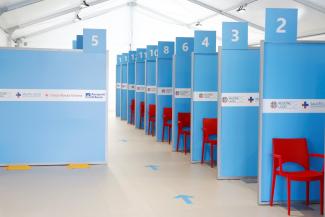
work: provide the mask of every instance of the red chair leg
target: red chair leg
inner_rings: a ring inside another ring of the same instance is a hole
[[[186,156],[187,153],[187,138],[186,134],[183,135],[184,141],[184,152]]]
[[[176,150],[178,153],[179,149],[180,135],[180,134],[179,130],[178,132],[177,139],[177,146]]]
[[[306,181],[306,205],[309,206],[310,202],[309,198],[310,192],[310,182],[308,181]]]
[[[202,143],[202,149],[201,160],[201,164],[205,163],[204,162],[205,146],[204,140]]]
[[[289,178],[287,180],[287,201],[288,199],[287,204],[288,210],[288,214],[290,217],[291,205],[291,182]]]
[[[273,206],[274,195],[276,180],[276,175],[274,169],[273,171],[272,178],[272,182],[271,195],[270,202],[270,206]]]
[[[162,142],[164,142],[165,129],[165,125],[163,125],[162,138]]]
[[[213,146],[214,145],[210,144],[210,157],[211,167],[212,169],[214,165],[213,158]]]
[[[324,213],[324,183],[323,179],[324,181],[323,177],[320,181],[320,214],[323,215]]]
[[[171,127],[167,127],[169,128],[168,137],[168,142],[170,145],[171,139]]]

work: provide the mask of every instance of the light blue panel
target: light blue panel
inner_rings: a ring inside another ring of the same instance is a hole
[[[195,31],[194,44],[194,52],[197,53],[211,53],[216,52],[216,32],[214,31]]]
[[[0,109],[0,116],[1,122],[0,129],[1,133],[0,142],[0,164],[61,164],[73,162],[105,162],[106,128],[106,102],[15,102],[1,102]],[[0,77],[0,89],[71,89],[106,90],[106,55],[97,53],[87,53],[76,51],[60,51],[0,49],[1,72]]]
[[[193,57],[192,86],[193,92],[202,91],[214,92],[218,91],[218,58],[217,53],[196,53],[194,49]],[[217,111],[218,103],[215,101],[204,102],[200,101],[195,101],[192,99],[192,114],[191,133],[192,147],[191,154],[193,163],[201,160],[202,146],[202,126],[203,118],[217,118]],[[206,161],[210,159],[209,149],[205,156]]]
[[[325,99],[325,43],[312,43],[284,44],[264,43],[263,90],[263,99]],[[260,196],[259,201],[269,203],[270,196],[272,167],[272,161],[271,157],[272,151],[272,138],[307,138],[309,151],[311,153],[319,153],[324,154],[324,132],[325,114],[309,113],[277,113],[273,114],[267,113],[262,114],[262,138],[260,146],[261,150]],[[305,200],[305,190],[304,183],[299,183],[293,182],[292,187],[292,200]],[[283,179],[278,178],[276,186],[275,201],[281,201],[286,199],[286,185]],[[316,201],[319,197],[319,188],[318,183],[313,183],[311,189],[311,199]],[[310,167],[319,169],[322,165],[322,161],[313,160]],[[292,169],[299,169],[295,167]]]
[[[77,35],[76,40],[76,49],[83,49],[83,35]]]
[[[172,76],[173,64],[174,46],[174,42],[158,42],[158,47],[157,70],[157,88],[172,88]],[[172,95],[161,95],[157,95],[156,119],[156,123],[157,133],[156,137],[158,142],[162,141],[163,119],[163,109],[168,107],[172,109]],[[165,141],[168,141],[168,129],[165,132]]]
[[[127,83],[127,69],[128,57],[128,53],[123,53],[122,57],[121,70],[121,120],[127,120]]]
[[[272,8],[267,8],[266,11],[265,37],[265,42],[291,42],[295,43],[297,39],[297,28],[298,10],[296,9],[273,8]]]
[[[121,107],[121,75],[121,67],[122,55],[117,55],[116,73],[116,117],[120,117]]]
[[[78,41],[74,40],[72,42],[72,47],[73,49],[77,49],[77,42]]]
[[[145,57],[146,49],[137,49],[136,59],[135,66],[135,83],[137,87],[139,85],[144,86],[145,84]],[[142,128],[144,127],[143,123],[141,126],[140,123],[140,103],[145,101],[145,92],[143,91],[139,91],[137,90],[135,94],[136,104],[136,111],[135,118],[136,128]]]
[[[246,22],[223,22],[222,27],[222,48],[225,49],[247,49],[248,47],[248,23]]]
[[[131,108],[130,108],[132,100],[136,99],[135,98],[135,90],[132,88],[131,87],[135,85],[135,63],[136,51],[130,51],[128,55],[128,64],[127,68],[128,78],[128,94],[127,101],[128,99],[127,109],[128,113],[127,117],[128,123],[131,123]]]
[[[194,47],[194,38],[184,37],[176,37],[176,54],[174,57],[173,88],[191,88],[191,55],[193,51]],[[172,128],[173,139],[172,143],[173,151],[176,151],[177,142],[178,124],[177,126],[178,120],[178,112],[191,112],[191,98],[176,98],[174,92],[173,99],[173,130]],[[183,137],[181,137],[180,145],[178,150],[183,150]]]
[[[106,30],[104,29],[84,29],[83,32],[83,46],[84,52],[101,53],[106,52]]]
[[[147,47],[147,56],[145,70],[146,68],[145,74],[146,84],[147,88],[148,86],[152,86],[156,87],[156,60],[158,53],[158,46],[154,45],[150,45],[148,46]],[[149,105],[152,104],[156,104],[156,93],[147,93],[146,91],[145,98],[145,122],[146,120],[145,127],[145,131],[148,132],[148,117]]]
[[[219,144],[218,174],[218,178],[236,178],[253,176],[257,176],[258,168],[258,107],[240,106],[236,107],[221,107],[221,112],[219,115]],[[259,93],[260,54],[259,49],[247,49],[233,50],[222,49],[221,64],[221,93]]]

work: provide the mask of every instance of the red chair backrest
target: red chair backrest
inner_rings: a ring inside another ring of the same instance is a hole
[[[191,113],[180,112],[179,114],[178,112],[178,121],[181,125],[183,127],[190,127],[191,123]]]
[[[149,104],[149,117],[155,117],[156,113],[156,105],[154,104]]]
[[[133,100],[135,99],[131,100],[131,106],[130,104],[131,111],[134,111],[135,109],[135,100]]]
[[[145,105],[143,101],[140,103],[140,115],[143,117],[145,113]]]
[[[167,121],[172,120],[172,108],[164,108],[163,111],[163,117],[164,121]]]
[[[218,127],[218,119],[216,118],[204,118],[203,121],[203,134],[204,138],[208,138],[210,136],[217,135]]]
[[[288,163],[290,162],[298,164],[305,168],[307,170],[309,170],[310,166],[309,161],[309,155],[308,151],[307,140],[304,138],[274,138],[273,141],[273,154],[282,156],[281,157],[283,165],[284,163]],[[275,165],[275,168],[279,167],[278,161],[274,161]]]

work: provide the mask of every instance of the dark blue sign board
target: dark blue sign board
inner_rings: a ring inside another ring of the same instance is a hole
[[[128,56],[128,53],[123,53],[122,55],[121,72],[121,120],[127,120],[127,94],[128,90],[127,75]]]
[[[131,106],[132,100],[135,100],[135,65],[136,51],[129,51],[128,57],[127,72],[128,93],[127,100],[127,117],[128,123],[131,123]]]
[[[122,55],[117,55],[116,74],[116,117],[120,117],[121,107],[121,69]]]
[[[139,49],[138,48],[136,52],[135,71],[135,85],[136,90],[135,95],[136,106],[135,110],[135,126],[140,129],[144,128],[144,119],[143,121],[139,120],[141,119],[141,113],[140,107],[141,103],[145,101],[145,62],[146,50],[145,48]]]

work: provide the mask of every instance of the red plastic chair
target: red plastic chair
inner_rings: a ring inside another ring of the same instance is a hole
[[[216,118],[204,118],[203,121],[203,129],[202,127],[203,134],[202,147],[202,151],[201,164],[205,163],[204,162],[205,152],[205,146],[209,144],[210,146],[210,156],[211,166],[213,169],[214,163],[214,158],[213,160],[214,154],[214,147],[217,147],[217,139],[212,139],[210,138],[214,136],[216,137],[217,136],[218,124],[218,119]]]
[[[130,119],[130,123],[133,125],[135,122],[134,118],[135,120],[135,100],[133,100],[135,99],[131,100],[130,111],[131,118]]]
[[[140,123],[139,124],[141,129],[144,121],[145,111],[145,105],[144,101],[141,101],[140,104]]]
[[[155,129],[156,113],[156,105],[154,104],[149,104],[148,121],[148,136],[151,133],[152,136],[154,136]]]
[[[309,206],[309,189],[311,181],[320,181],[320,212],[323,216],[323,210],[324,172],[324,168],[321,172],[310,169],[310,157],[324,158],[323,154],[308,154],[308,148],[306,139],[302,138],[292,139],[287,139],[273,138],[273,163],[272,184],[270,206],[273,206],[273,202],[275,186],[276,182],[276,177],[279,176],[285,177],[287,181],[288,215],[290,215],[291,195],[291,181],[295,181],[306,182],[306,205]],[[287,163],[294,163],[299,165],[303,167],[303,170],[295,171],[283,171],[283,165]]]
[[[178,130],[177,145],[176,149],[177,153],[179,151],[179,147],[180,137],[181,136],[183,135],[184,141],[184,152],[186,155],[187,151],[187,137],[190,136],[191,116],[191,114],[189,113],[184,113],[180,112],[179,114],[178,112]]]
[[[165,129],[167,126],[168,130],[168,141],[170,145],[171,136],[172,120],[172,108],[164,108],[163,111],[163,125],[162,138],[162,142],[164,142],[165,133]]]

